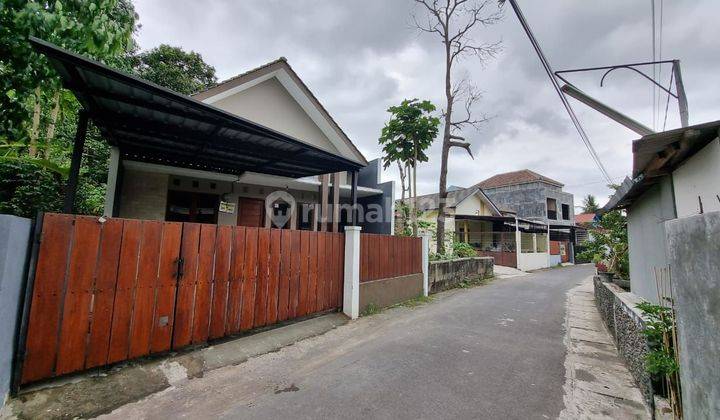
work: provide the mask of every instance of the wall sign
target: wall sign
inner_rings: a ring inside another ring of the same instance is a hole
[[[221,201],[219,207],[219,211],[222,213],[235,213],[235,211],[236,203]]]

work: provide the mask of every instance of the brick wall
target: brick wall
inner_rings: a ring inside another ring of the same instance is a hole
[[[164,220],[165,217],[169,176],[166,174],[162,174],[130,170],[126,170],[123,174],[119,216],[125,218],[152,220]]]

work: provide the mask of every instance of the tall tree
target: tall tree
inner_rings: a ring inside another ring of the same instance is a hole
[[[405,180],[408,175],[407,168],[412,168],[412,188],[407,188],[411,191],[412,203],[411,215],[413,234],[417,235],[418,226],[417,221],[417,166],[419,162],[428,162],[428,157],[425,152],[431,145],[438,133],[438,127],[440,123],[440,119],[432,114],[437,109],[430,101],[414,99],[402,101],[400,105],[391,107],[387,110],[392,116],[383,128],[378,142],[383,145],[385,169],[392,163],[396,161],[401,171],[401,178],[404,200]],[[402,171],[404,166],[407,171]]]
[[[493,0],[413,0],[426,10],[426,18],[421,21],[414,17],[415,26],[420,30],[438,37],[444,46],[445,70],[445,96],[444,125],[439,186],[439,208],[437,222],[437,250],[441,253],[445,253],[445,227],[447,191],[447,176],[449,152],[452,147],[459,147],[464,149],[472,156],[469,142],[459,134],[464,128],[471,127],[476,128],[488,119],[484,116],[474,117],[471,109],[481,96],[479,91],[465,75],[454,81],[453,73],[455,65],[464,58],[475,56],[481,61],[486,61],[496,55],[500,48],[499,43],[477,43],[472,36],[477,27],[492,25],[500,21],[502,17],[502,11],[496,7]],[[455,114],[455,105],[461,106],[460,117]]]
[[[189,95],[208,88],[214,86],[217,80],[214,67],[206,64],[201,55],[193,51],[186,52],[181,48],[162,44],[157,47],[139,54],[132,58],[133,70],[141,77],[162,86],[183,94]]]
[[[599,206],[596,200],[595,196],[591,195],[593,194],[588,194],[583,200],[583,212],[586,213],[595,213],[599,210]]]

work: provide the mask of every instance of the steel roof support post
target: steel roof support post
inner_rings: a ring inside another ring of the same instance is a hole
[[[680,64],[680,60],[673,60],[673,70],[676,87],[676,91],[678,102],[679,111],[681,122],[681,127],[687,127],[689,124],[689,115],[687,99],[682,79]]]
[[[357,179],[358,171],[351,171],[351,194],[350,198],[351,202],[350,225],[353,226],[357,226],[358,221],[357,218]]]
[[[73,212],[74,204],[77,191],[81,163],[87,131],[88,119],[88,115],[85,110],[81,110],[78,115],[77,127],[74,142],[69,176],[67,181],[63,207],[63,212],[69,214]]]

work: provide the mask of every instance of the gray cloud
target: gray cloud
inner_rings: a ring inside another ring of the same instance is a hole
[[[443,49],[437,39],[410,29],[410,15],[416,8],[411,0],[370,0],[355,2],[296,0],[217,1],[201,2],[185,0],[135,0],[143,27],[138,37],[142,48],[150,48],[164,42],[195,50],[217,69],[223,79],[285,55],[291,64],[369,159],[380,155],[377,137],[387,117],[386,108],[405,98],[417,97],[430,100],[443,107]],[[504,49],[497,59],[482,67],[476,60],[465,60],[460,67],[485,93],[476,110],[494,117],[478,131],[468,130],[463,133],[473,143],[474,161],[463,151],[452,152],[448,183],[468,186],[498,172],[528,168],[564,182],[579,204],[582,195],[593,193],[603,200],[609,192],[569,120],[511,10],[506,10],[504,22],[477,32],[475,38],[489,42],[502,39]],[[522,8],[556,71],[571,68],[651,60],[650,6],[646,3],[611,0],[600,2],[520,0]],[[720,4],[712,0],[664,2],[663,58],[680,58],[690,103],[691,124],[718,119],[717,94],[720,82],[716,76],[720,61],[715,49],[720,30],[715,23]],[[651,126],[653,122],[651,86],[629,72],[620,70],[608,76],[606,87],[598,87],[600,73],[571,76],[574,83],[592,95]],[[580,104],[573,103],[598,153],[613,178],[619,182],[631,168],[631,142],[638,136]],[[419,193],[436,192],[439,169],[440,145],[436,141],[431,150],[431,161],[420,168]],[[667,128],[678,127],[677,105],[670,101]],[[399,179],[393,169],[385,174],[386,179]],[[667,83],[670,74],[664,69],[662,79]],[[664,102],[658,130],[663,126]]]

